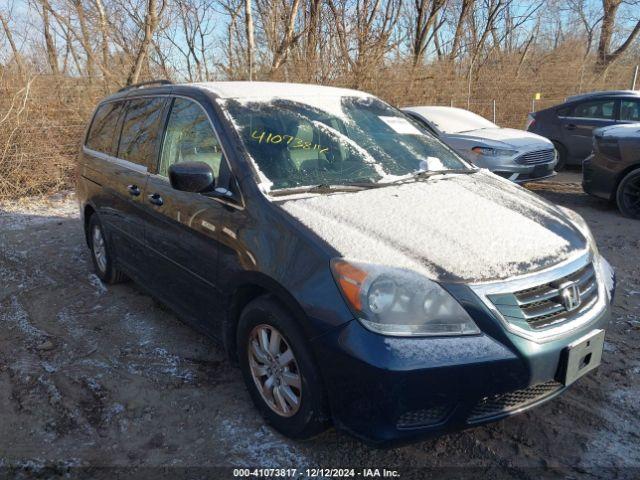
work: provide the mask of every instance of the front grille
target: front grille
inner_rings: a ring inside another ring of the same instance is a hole
[[[474,406],[467,419],[469,423],[477,422],[520,409],[536,402],[556,392],[563,387],[561,383],[553,381],[547,382],[511,392],[484,397]]]
[[[543,329],[578,317],[594,306],[598,298],[598,287],[593,265],[590,263],[570,274],[547,283],[511,293],[505,293],[489,295],[488,298],[508,321],[525,321],[528,326],[535,330]],[[579,301],[575,297],[568,299],[564,297],[574,285],[579,293]]]
[[[444,405],[438,405],[425,409],[415,410],[404,413],[399,418],[396,425],[398,429],[406,429],[422,427],[439,424],[445,419],[451,410],[450,406]]]
[[[536,151],[528,152],[521,155],[515,159],[515,163],[526,165],[545,163],[553,161],[555,157],[555,153],[554,149],[547,149]]]

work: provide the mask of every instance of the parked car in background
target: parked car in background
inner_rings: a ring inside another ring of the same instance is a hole
[[[553,144],[543,137],[522,130],[503,128],[472,112],[459,108],[439,106],[418,106],[402,108],[402,110],[427,128],[438,138],[468,161],[482,168],[486,168],[503,177],[518,183],[549,178],[555,175],[554,168],[557,161]]]
[[[526,410],[552,398],[599,365],[615,286],[613,270],[599,253],[586,222],[577,213],[552,204],[502,178],[473,167],[398,110],[368,94],[354,90],[285,83],[213,82],[126,89],[103,100],[97,107],[80,152],[77,195],[96,274],[108,284],[130,278],[177,312],[186,322],[220,341],[241,371],[252,400],[267,422],[289,437],[308,438],[331,424],[381,446],[490,422]]]
[[[595,129],[593,139],[593,153],[583,162],[583,188],[585,192],[617,203],[620,210],[624,215],[633,218],[640,219],[640,123],[635,124],[621,125]]]
[[[640,92],[629,90],[595,92],[568,97],[564,103],[529,114],[527,119],[526,130],[544,136],[553,142],[558,153],[559,160],[557,169],[561,169],[566,165],[580,165],[585,158],[592,152],[592,136],[594,129],[617,124],[640,122]]]

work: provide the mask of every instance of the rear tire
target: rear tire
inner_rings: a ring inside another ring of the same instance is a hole
[[[640,219],[640,167],[628,173],[621,181],[618,186],[616,193],[616,202],[621,213],[628,218]]]
[[[566,168],[567,156],[568,155],[567,150],[561,143],[554,141],[552,142],[554,147],[558,153],[558,161],[555,167],[555,171],[560,172]]]
[[[124,281],[128,278],[115,266],[113,251],[109,243],[103,226],[95,212],[90,218],[88,236],[92,260],[96,275],[104,282],[108,284],[116,284]]]
[[[245,383],[255,405],[267,423],[284,435],[291,438],[304,439],[317,435],[328,427],[328,410],[325,392],[320,376],[307,344],[295,319],[277,302],[270,296],[262,296],[250,302],[244,309],[240,317],[237,333],[238,357]]]

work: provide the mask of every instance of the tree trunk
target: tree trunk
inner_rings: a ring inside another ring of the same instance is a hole
[[[142,42],[138,50],[134,63],[128,76],[126,84],[130,85],[138,82],[142,68],[150,46],[154,32],[158,24],[158,13],[156,0],[148,0],[147,12],[145,16],[144,27],[144,34]]]
[[[41,0],[43,23],[43,34],[44,36],[48,62],[52,73],[55,75],[59,75],[59,70],[57,54],[53,38],[51,34],[50,28],[49,11],[50,7],[48,4],[47,0]]]
[[[423,57],[427,46],[427,41],[430,30],[434,24],[441,9],[445,5],[445,0],[433,0],[432,2],[428,0],[416,0],[415,7],[416,18],[414,28],[414,40],[412,48],[413,62],[414,67],[419,64]]]
[[[603,0],[603,14],[598,51],[598,63],[603,66],[607,64],[607,59],[609,52],[611,40],[615,26],[615,18],[619,7],[621,3],[621,0]]]
[[[0,13],[0,23],[1,21],[6,36],[13,54],[13,56],[17,66],[19,74],[23,75],[24,71],[24,67],[22,61],[21,56],[18,50],[14,41],[12,33],[10,29],[7,21],[5,17]]]
[[[597,68],[600,72],[604,71],[625,52],[634,41],[640,32],[640,21],[637,22],[633,30],[619,48],[610,53],[611,45],[611,41],[615,27],[616,15],[622,0],[603,0],[603,16],[600,34],[600,38],[598,48],[598,53]]]
[[[109,60],[109,44],[108,27],[106,13],[102,0],[94,0],[96,5],[97,10],[99,15],[99,25],[101,37],[102,64],[105,69],[108,68]]]
[[[86,72],[89,78],[92,79],[95,73],[93,61],[93,53],[90,41],[88,28],[86,22],[84,9],[81,0],[74,0],[74,4],[80,28],[80,32],[82,40],[82,46],[86,54]]]
[[[254,27],[252,13],[252,4],[251,0],[245,0],[244,4],[245,8],[245,31],[247,43],[247,48],[246,57],[248,76],[248,80],[252,82],[254,74],[254,61],[253,63],[255,43],[254,45]]]
[[[289,51],[295,40],[294,34],[296,18],[299,10],[300,0],[293,0],[284,35],[281,42],[274,55],[270,75],[273,78],[286,59]]]
[[[466,20],[468,13],[472,10],[474,6],[475,0],[463,0],[460,13],[456,27],[452,44],[451,50],[449,56],[450,60],[454,60],[458,54],[464,31],[464,24]]]

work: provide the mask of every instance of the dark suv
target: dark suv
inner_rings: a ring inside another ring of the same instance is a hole
[[[240,367],[250,395],[265,419],[282,433],[299,439],[315,434],[331,423],[377,445],[408,440],[492,421],[544,402],[599,365],[614,286],[613,271],[597,249],[586,222],[574,212],[557,207],[492,173],[474,168],[396,109],[370,95],[358,91],[309,85],[248,82],[218,82],[126,89],[100,102],[88,129],[80,157],[78,191],[85,231],[97,275],[108,284],[130,278],[177,312],[182,319],[220,342]]]
[[[629,90],[627,91],[608,91],[596,92],[568,97],[565,103],[529,114],[526,129],[547,138],[553,142],[558,152],[559,160],[556,170],[566,165],[579,165],[592,152],[592,135],[594,129],[617,124],[640,122],[640,92]]]

